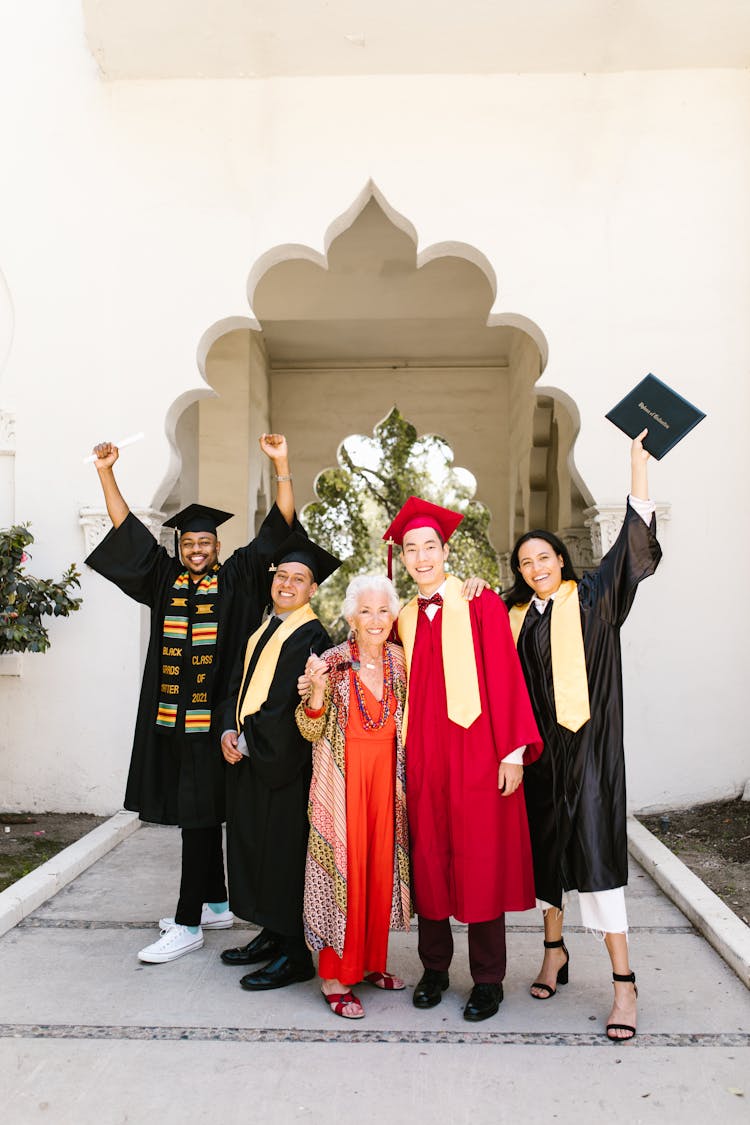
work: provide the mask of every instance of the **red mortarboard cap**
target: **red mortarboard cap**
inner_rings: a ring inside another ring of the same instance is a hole
[[[438,532],[445,543],[450,538],[464,517],[459,513],[434,504],[412,495],[405,503],[383,536],[384,540],[389,544],[388,561],[389,578],[392,573],[392,544],[402,545],[404,536],[408,531],[423,527],[431,527]]]
[[[421,527],[431,527],[439,532],[444,542],[449,539],[464,517],[459,513],[434,504],[412,495],[405,503],[382,538],[401,546],[403,542],[403,538],[407,531]]]

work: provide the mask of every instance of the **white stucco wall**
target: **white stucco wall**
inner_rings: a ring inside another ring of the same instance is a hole
[[[372,180],[418,231],[420,248],[450,238],[474,244],[491,260],[500,281],[495,310],[523,314],[541,326],[551,349],[542,385],[560,388],[575,401],[582,417],[575,462],[597,502],[622,499],[627,489],[627,445],[603,418],[605,410],[648,370],[672,382],[710,415],[689,440],[652,470],[653,496],[673,504],[662,569],[642,590],[624,635],[630,798],[634,807],[682,802],[736,790],[750,772],[742,703],[749,646],[739,610],[708,595],[707,573],[718,553],[733,560],[727,588],[750,550],[750,531],[741,517],[747,473],[749,244],[750,152],[750,74],[735,70],[576,76],[446,77],[101,83],[72,5],[58,4],[15,6],[12,36],[0,36],[0,266],[13,302],[16,335],[0,381],[0,409],[16,414],[15,518],[31,521],[36,535],[33,569],[45,576],[84,556],[78,508],[101,502],[95,472],[80,461],[95,440],[144,429],[147,441],[123,453],[118,472],[123,492],[135,508],[163,500],[173,456],[164,423],[172,404],[207,393],[195,363],[199,339],[220,318],[250,316],[243,294],[247,275],[258,255],[283,242],[322,247],[326,228]],[[53,624],[53,648],[46,657],[25,657],[21,679],[0,678],[0,805],[111,811],[122,798],[140,669],[139,610],[89,572],[83,578],[84,607],[73,619]]]

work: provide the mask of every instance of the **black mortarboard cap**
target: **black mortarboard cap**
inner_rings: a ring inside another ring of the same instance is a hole
[[[190,531],[206,531],[216,535],[218,527],[232,517],[233,513],[227,512],[194,502],[164,522],[164,526],[174,528],[178,531],[180,535]]]
[[[192,503],[169,519],[164,521],[164,527],[175,528],[175,554],[179,556],[179,537],[188,532],[207,532],[216,535],[218,527],[231,518],[234,514],[197,503]]]
[[[298,562],[307,566],[313,574],[314,581],[319,585],[329,577],[342,565],[341,561],[300,532],[296,531],[290,533],[273,556],[271,570],[276,570],[283,562]]]

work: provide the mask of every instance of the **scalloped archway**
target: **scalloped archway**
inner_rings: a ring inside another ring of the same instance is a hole
[[[269,250],[251,267],[247,288],[251,316],[220,321],[203,333],[198,352],[199,367],[215,393],[174,414],[174,440],[184,469],[164,506],[176,509],[187,494],[234,509],[239,514],[223,537],[228,548],[244,541],[266,509],[270,493],[266,468],[256,450],[255,435],[268,428],[287,433],[292,451],[298,508],[313,499],[316,474],[336,462],[337,447],[350,433],[367,432],[395,406],[423,433],[440,433],[479,482],[476,497],[492,511],[491,540],[502,558],[519,530],[543,522],[577,541],[584,530],[584,509],[590,500],[573,467],[572,450],[578,422],[574,404],[547,388],[538,396],[534,388],[547,360],[547,343],[539,326],[517,312],[492,312],[498,288],[492,266],[476,247],[448,241],[419,250],[417,231],[370,182],[348,210],[329,226],[322,251],[292,243]]]

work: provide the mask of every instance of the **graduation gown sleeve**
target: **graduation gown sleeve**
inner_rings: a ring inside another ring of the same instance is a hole
[[[119,528],[112,528],[101,542],[90,554],[85,561],[88,566],[113,583],[128,596],[151,609],[160,608],[166,586],[171,585],[180,569],[180,563],[171,557],[139,519],[130,511]]]
[[[299,531],[303,536],[306,532],[295,516],[291,528],[286,522],[278,506],[274,503],[259,529],[256,537],[243,547],[236,549],[223,567],[226,579],[240,583],[242,587],[259,590],[267,602],[270,589],[271,576],[269,568],[278,549],[292,531]]]
[[[656,523],[654,515],[648,525],[628,502],[624,521],[615,543],[604,556],[596,570],[584,576],[579,585],[579,600],[588,607],[595,607],[600,618],[607,623],[619,628],[624,622],[632,606],[639,582],[655,573],[663,553],[656,537]]]

